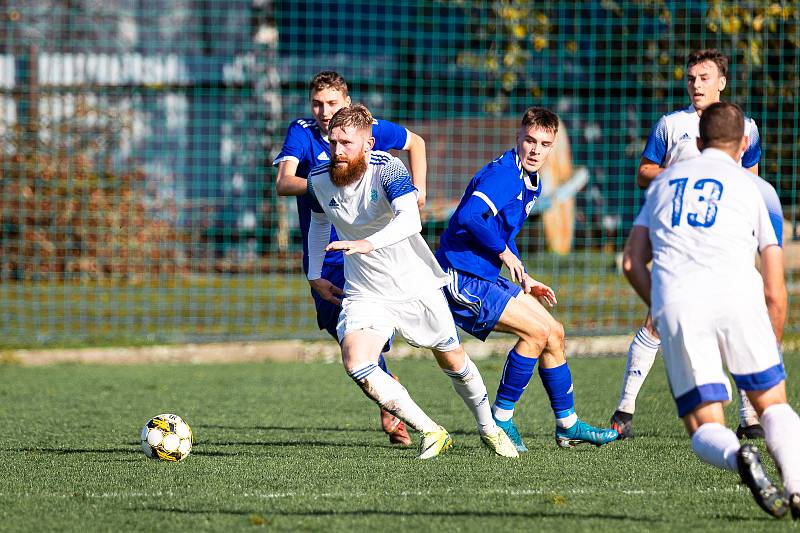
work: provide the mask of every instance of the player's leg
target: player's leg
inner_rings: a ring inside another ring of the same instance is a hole
[[[749,398],[746,391],[738,389],[739,399],[739,425],[736,431],[737,437],[741,439],[751,439],[764,438],[765,434],[762,426],[759,421],[758,413]]]
[[[615,440],[618,436],[616,430],[596,428],[580,420],[575,412],[572,375],[566,357],[564,341],[564,327],[542,305],[538,300],[530,295],[521,294],[509,301],[495,327],[495,331],[503,331],[517,335],[520,340],[515,347],[516,353],[524,353],[532,348],[540,350],[539,365],[539,373],[553,410],[556,423],[556,440],[560,447],[570,447],[580,443],[589,443],[599,446]],[[531,342],[542,332],[546,332],[544,346],[540,349]],[[498,400],[501,400],[502,382],[498,394]],[[513,392],[522,393],[523,388]]]
[[[457,329],[449,309],[447,301],[442,291],[437,289],[416,302],[412,302],[404,306],[404,312],[398,318],[398,331],[413,345],[431,348],[439,366],[450,379],[453,387],[475,418],[481,439],[500,456],[517,457],[518,453],[509,439],[495,423],[492,417],[486,387],[477,366],[470,360],[459,341]]]
[[[719,468],[738,472],[742,482],[749,487],[758,505],[775,517],[786,513],[786,504],[777,488],[767,475],[757,449],[749,445],[741,446],[734,432],[725,426],[723,405],[731,400],[730,384],[723,368],[724,344],[719,341],[730,326],[727,316],[713,297],[708,297],[709,302],[700,303],[672,302],[662,307],[654,318],[662,338],[664,361],[672,394],[680,417],[691,437],[692,449],[701,460]]]
[[[787,403],[785,385],[785,381],[781,381],[779,384],[765,391],[748,391],[748,395],[759,415],[765,432],[766,446],[779,468],[785,491],[792,513],[792,517],[796,520],[800,520],[800,453],[798,453],[798,443],[800,443],[800,418],[795,410]]]
[[[318,325],[320,329],[326,330],[338,343],[337,326],[341,307],[333,304],[321,298],[316,292],[312,290],[312,295],[314,299]],[[412,441],[404,423],[398,418],[384,409],[380,409],[379,413],[382,429],[389,437],[391,444],[410,445]],[[322,277],[328,280],[339,288],[343,288],[345,283],[343,265],[339,264],[332,265],[328,264],[323,266]],[[379,368],[395,379],[397,379],[387,368],[383,352],[379,350],[378,363]]]
[[[635,403],[642,386],[654,363],[660,344],[660,340],[657,333],[653,327],[651,317],[648,313],[645,323],[635,335],[628,349],[626,367],[621,388],[620,397],[617,408],[610,421],[610,425],[619,432],[621,438],[633,438],[632,419],[635,412]]]
[[[342,360],[346,371],[368,397],[375,401],[382,408],[390,412],[418,431],[424,433],[437,431],[441,429],[411,398],[407,391],[400,383],[377,367],[377,354],[393,333],[393,318],[384,305],[345,301],[339,320],[338,334],[341,339]]]
[[[521,288],[500,277],[497,282],[491,282],[451,269],[451,281],[444,289],[454,319],[457,325],[480,340],[485,340],[495,327],[503,314],[509,302],[521,293]],[[514,407],[531,379],[539,354],[546,344],[549,332],[543,324],[540,328],[518,328],[520,332],[518,342],[507,356],[496,397],[492,410],[495,421],[514,443],[518,451],[523,452],[527,450],[513,421]]]

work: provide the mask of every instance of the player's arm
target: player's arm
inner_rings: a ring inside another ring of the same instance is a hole
[[[781,342],[787,311],[788,296],[785,284],[783,251],[780,246],[774,245],[767,247],[761,251],[760,266],[764,287],[765,298],[769,317],[777,342]]]
[[[637,176],[637,184],[640,189],[646,189],[649,185],[649,184],[665,169],[658,164],[643,156],[640,160]]]
[[[285,159],[278,164],[276,180],[276,191],[279,196],[299,196],[307,193],[307,180],[295,174],[298,167],[298,161],[291,159]]]
[[[331,230],[331,224],[318,202],[313,192],[309,190],[312,200],[311,215],[308,236],[308,249],[309,261],[307,278],[312,288],[324,299],[337,305],[341,304],[340,297],[344,294],[341,289],[326,279],[322,278],[322,271],[325,255],[325,248],[330,238]]]
[[[417,188],[417,204],[420,210],[424,207],[426,200],[427,163],[425,142],[422,137],[407,129],[408,133],[408,138],[406,146],[408,153],[410,171],[413,185]]]
[[[649,307],[651,304],[651,279],[650,272],[647,265],[652,258],[652,251],[648,228],[644,226],[634,225],[628,237],[623,254],[623,271],[630,284],[647,305]]]
[[[395,216],[389,223],[380,230],[364,239],[353,241],[335,241],[328,244],[326,250],[343,250],[346,256],[356,253],[365,254],[377,249],[386,247],[401,241],[421,231],[422,227],[416,196],[410,192],[392,200],[391,205]]]

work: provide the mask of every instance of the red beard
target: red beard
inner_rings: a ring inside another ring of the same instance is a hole
[[[365,155],[362,154],[353,161],[347,161],[347,166],[338,166],[336,160],[332,161],[330,165],[330,175],[332,183],[338,187],[344,187],[352,184],[361,179],[366,172],[367,166]]]

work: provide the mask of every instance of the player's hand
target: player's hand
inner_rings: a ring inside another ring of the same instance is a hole
[[[544,305],[552,308],[557,302],[553,289],[546,285],[533,279],[530,275],[526,274],[524,275],[521,285],[525,294],[530,294],[535,297]]]
[[[311,286],[324,300],[337,305],[341,305],[341,301],[340,297],[344,295],[343,290],[324,278],[319,278],[314,280],[308,280]]]
[[[418,187],[417,194],[417,202],[418,208],[422,211],[426,203],[426,190],[424,189],[419,189]]]
[[[507,247],[503,252],[498,255],[503,264],[508,268],[510,275],[510,280],[514,283],[521,283],[525,275],[526,275],[524,267],[518,257]]]
[[[325,251],[335,251],[340,250],[344,251],[345,255],[351,255],[355,253],[366,254],[374,250],[373,244],[369,240],[361,239],[363,240],[351,241],[333,241],[326,246]]]

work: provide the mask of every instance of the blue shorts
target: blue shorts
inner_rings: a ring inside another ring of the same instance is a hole
[[[341,307],[324,300],[315,290],[311,289],[311,293],[315,303],[317,318],[317,322],[319,329],[327,331],[334,339],[338,339],[337,332],[337,325]],[[322,277],[342,289],[345,282],[343,264],[323,264],[322,273]]]
[[[447,270],[452,279],[444,289],[451,312],[457,325],[463,330],[481,340],[485,340],[494,328],[508,303],[511,299],[517,297],[522,291],[520,287],[501,276],[491,282],[451,268]]]

